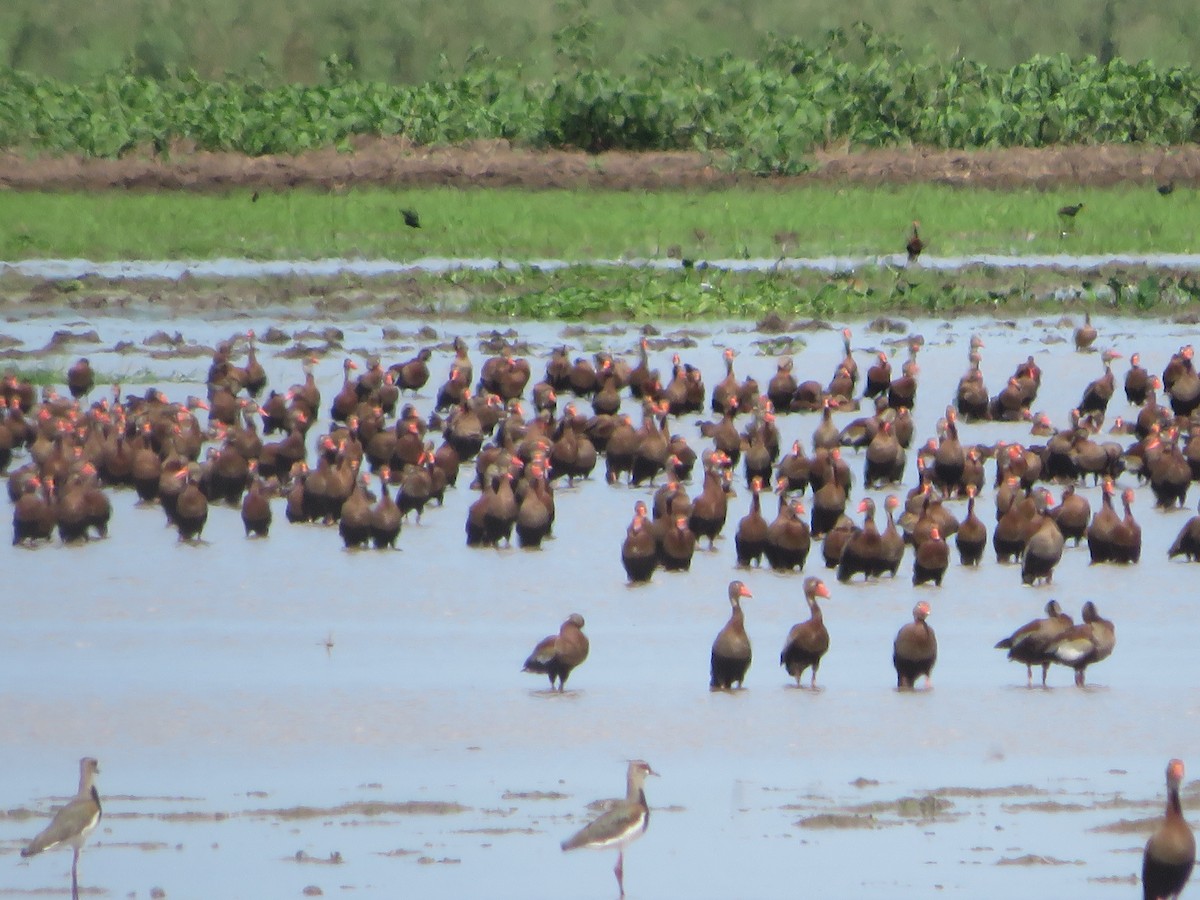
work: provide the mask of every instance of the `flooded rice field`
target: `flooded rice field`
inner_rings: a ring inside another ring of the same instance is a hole
[[[645,786],[653,820],[624,860],[629,897],[889,897],[1136,896],[1143,844],[1162,808],[1164,764],[1174,755],[1200,768],[1200,626],[1192,566],[1165,553],[1194,508],[1154,510],[1151,491],[1126,472],[1116,488],[1132,487],[1145,550],[1137,565],[1090,564],[1087,546],[1067,547],[1050,586],[1023,586],[1019,565],[999,564],[989,548],[979,568],[962,567],[955,552],[941,587],[912,585],[910,547],[895,578],[839,584],[814,546],[803,573],[736,567],[732,535],[751,500],[738,467],[725,530],[711,551],[702,540],[689,572],[656,571],[648,585],[628,585],[619,552],[636,500],[651,502],[655,487],[605,484],[602,461],[591,478],[557,486],[553,537],[540,550],[467,548],[464,536],[473,466],[418,523],[409,515],[393,551],[344,550],[336,527],[287,523],[278,497],[270,538],[246,540],[237,508],[213,503],[201,542],[180,542],[160,509],[115,490],[109,538],[80,545],[2,546],[5,614],[0,636],[1,896],[67,891],[71,854],[61,850],[23,861],[18,852],[71,792],[80,756],[98,757],[104,817],[83,853],[79,880],[89,895],[121,897],[470,896],[615,897],[614,852],[562,854],[558,845],[593,816],[589,802],[622,795],[627,760],[645,758],[660,775]],[[156,384],[172,402],[203,394],[213,346],[250,329],[277,339],[258,347],[272,389],[302,381],[299,358],[315,348],[323,412],[307,439],[310,461],[342,379],[342,361],[380,354],[386,366],[432,346],[431,380],[411,401],[425,417],[450,369],[453,337],[465,338],[478,373],[494,328],[519,341],[538,381],[555,346],[635,360],[643,322],[572,328],[560,323],[315,319],[285,309],[219,318],[157,312],[12,318],[0,325],[15,366],[63,372],[79,355],[134,394]],[[862,491],[862,451],[845,450],[854,478],[851,505],[915,485],[915,447],[933,436],[966,366],[971,335],[983,337],[982,371],[993,395],[1029,354],[1045,372],[1035,407],[1061,428],[1089,382],[1103,372],[1100,352],[1077,353],[1070,337],[1082,314],[1057,319],[849,322],[766,335],[745,323],[655,324],[649,359],[668,378],[673,351],[701,370],[708,392],[724,375],[722,351],[733,348],[736,376],[753,375],[765,389],[781,352],[793,354],[797,376],[827,383],[843,354],[838,327],[848,326],[862,372],[882,349],[900,366],[913,336],[921,336],[914,442],[903,487]],[[1052,667],[1047,688],[1027,688],[1025,669],[992,647],[1054,598],[1076,619],[1087,599],[1116,624],[1117,648],[1076,688],[1067,667]],[[1098,348],[1122,351],[1109,417],[1134,414],[1119,387],[1132,352],[1157,373],[1195,328],[1167,322],[1095,317]],[[788,628],[809,616],[800,585],[807,574],[823,576],[832,595],[821,603],[832,642],[814,690],[798,689],[777,662]],[[709,692],[709,647],[730,615],[725,586],[740,577],[753,594],[742,603],[754,658],[741,691]],[[928,601],[940,649],[931,690],[897,692],[891,642],[918,600]],[[521,667],[526,655],[573,611],[584,615],[592,652],[559,695]],[[960,423],[963,443],[1040,442],[1025,423]],[[797,438],[807,451],[819,414],[779,415],[785,450]],[[698,430],[707,413],[670,420],[697,452],[712,445]],[[991,530],[995,498],[991,460],[977,512]],[[1089,482],[1078,489],[1098,510],[1102,490]],[[640,421],[640,404],[623,395],[622,409]],[[870,410],[835,412],[839,427]]]

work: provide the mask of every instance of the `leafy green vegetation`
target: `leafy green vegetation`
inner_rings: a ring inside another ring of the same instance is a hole
[[[0,147],[110,158],[146,148],[164,154],[178,141],[207,150],[259,155],[348,146],[353,135],[403,135],[418,144],[455,144],[474,139],[501,138],[532,146],[574,146],[589,150],[688,149],[721,153],[735,168],[759,174],[793,174],[804,170],[812,147],[842,142],[859,148],[915,144],[943,147],[989,147],[1111,142],[1191,143],[1200,137],[1200,70],[1097,57],[1035,56],[1008,69],[926,53],[912,54],[860,24],[851,35],[838,29],[820,43],[774,38],[755,57],[701,56],[679,50],[660,51],[627,73],[593,65],[589,30],[581,26],[559,34],[559,50],[569,64],[547,81],[530,80],[517,65],[480,56],[434,80],[407,87],[355,79],[345,60],[329,59],[322,84],[274,83],[268,77],[210,81],[190,72],[155,77],[127,69],[76,85],[10,69],[0,72]]]
[[[353,189],[340,194],[313,191],[261,192],[255,203],[244,189],[226,194],[108,192],[87,194],[8,192],[0,225],[0,259],[60,258],[113,259],[274,259],[344,257],[413,260],[429,257],[584,260],[630,258],[723,259],[901,254],[911,220],[919,219],[929,255],[1194,252],[1200,247],[1200,194],[1180,187],[1164,198],[1151,187],[1091,188],[1065,193],[963,189],[940,185],[911,185],[888,188],[816,185],[780,190],[765,186],[697,192],[527,191],[512,189]],[[1064,238],[1057,207],[1082,201],[1086,204]],[[421,229],[406,228],[401,213],[405,207],[420,211]]]
[[[855,19],[892,24],[909,52],[930,46],[993,66],[1009,67],[1036,54],[1154,59],[1165,64],[1190,63],[1200,40],[1200,21],[1190,0],[1149,0],[1141,3],[1087,0],[1032,3],[1027,0],[865,0],[852,4],[832,0],[686,0],[592,0],[586,8],[556,0],[459,0],[455,3],[324,0],[196,0],[154,3],[147,0],[7,0],[0,4],[0,63],[73,82],[85,82],[127,64],[136,73],[160,77],[172,69],[197,71],[208,79],[223,79],[227,73],[269,73],[278,80],[314,83],[322,77],[322,61],[334,54],[352,64],[359,78],[413,84],[442,77],[445,58],[460,63],[480,44],[520,65],[529,78],[545,79],[556,71],[555,32],[589,15],[597,24],[590,35],[595,65],[628,75],[641,57],[674,45],[706,57],[725,51],[744,58],[755,53],[762,39],[771,32],[817,41],[830,28],[851,26]]]

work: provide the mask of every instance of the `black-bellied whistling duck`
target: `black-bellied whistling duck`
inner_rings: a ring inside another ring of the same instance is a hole
[[[657,775],[645,761],[634,760],[629,763],[627,774],[627,788],[625,798],[609,805],[603,814],[561,844],[564,851],[581,847],[618,848],[618,860],[613,870],[618,882],[620,898],[625,896],[623,884],[623,851],[628,844],[645,832],[649,819],[649,811],[643,787],[647,775]]]
[[[96,469],[92,462],[88,461],[81,466],[79,472],[83,495],[84,506],[88,528],[95,531],[99,538],[106,538],[108,534],[108,527],[112,512],[112,506],[106,494],[101,488]]]
[[[917,378],[919,371],[919,366],[917,362],[917,354],[920,344],[912,343],[909,348],[910,356],[902,366],[901,375],[892,381],[888,389],[888,406],[894,409],[902,407],[912,409],[915,404],[915,395],[918,383]]]
[[[805,510],[800,499],[789,499],[785,484],[781,481],[776,488],[779,498],[777,517],[768,526],[766,546],[764,552],[772,569],[789,571],[796,568],[803,569],[811,546],[811,532],[803,517]]]
[[[847,491],[838,482],[835,471],[836,463],[833,453],[837,450],[830,452],[825,470],[825,482],[814,492],[811,522],[811,532],[814,537],[819,537],[833,527],[839,517],[844,513],[847,500]]]
[[[1196,847],[1193,832],[1183,816],[1180,798],[1180,791],[1184,776],[1184,763],[1178,759],[1171,759],[1166,768],[1167,800],[1164,818],[1146,844],[1143,855],[1142,880],[1144,900],[1168,900],[1179,897],[1190,876],[1195,863]]]
[[[742,458],[747,488],[756,480],[765,481],[770,480],[770,468],[775,461],[767,443],[768,432],[766,427],[758,427],[751,430],[745,454]],[[768,417],[773,421],[775,417],[774,413],[763,413],[762,418],[765,423]]]
[[[877,362],[868,368],[864,388],[863,397],[872,399],[886,393],[892,379],[892,368],[888,355],[880,350],[877,354]]]
[[[1083,687],[1085,683],[1085,672],[1087,667],[1108,657],[1115,647],[1115,628],[1111,622],[1100,617],[1093,601],[1087,601],[1082,608],[1082,622],[1065,631],[1048,646],[1047,653],[1057,662],[1075,669],[1075,686]]]
[[[835,524],[833,528],[826,532],[822,540],[821,548],[823,560],[826,568],[832,570],[836,570],[840,563],[841,556],[847,543],[858,530],[858,526],[847,516],[843,514]]]
[[[776,469],[776,478],[786,479],[787,485],[786,490],[804,493],[809,483],[810,461],[803,451],[799,440],[794,440],[791,452],[780,460]]]
[[[978,348],[984,346],[983,341],[976,335],[972,335],[968,357],[969,368],[960,379],[957,389],[955,404],[960,414],[968,421],[981,421],[990,418],[989,397],[981,369],[981,354]]]
[[[854,358],[851,345],[852,333],[849,328],[843,328],[841,334],[843,342],[843,357],[838,366],[846,370],[850,379],[849,391],[844,396],[848,398],[853,396],[858,381],[859,373],[857,362]]]
[[[1085,312],[1085,318],[1084,323],[1077,327],[1074,331],[1074,341],[1076,350],[1081,352],[1090,349],[1097,338],[1098,332],[1092,323],[1090,317],[1090,312]]]
[[[606,480],[609,484],[617,483],[623,473],[630,473],[633,467],[634,459],[640,439],[638,432],[634,429],[630,415],[621,415],[608,439],[605,450]]]
[[[1168,560],[1182,555],[1190,562],[1200,561],[1200,515],[1189,518],[1168,550]]]
[[[52,477],[47,477],[44,482],[51,487],[50,499],[53,508],[60,539],[65,545],[86,540],[87,536],[87,520],[82,489],[82,485],[75,478],[71,478],[61,485]]]
[[[932,582],[939,588],[949,563],[949,548],[936,525],[929,532],[929,537],[916,547],[913,571],[913,582],[914,586]]]
[[[726,348],[723,352],[723,358],[726,369],[726,376],[714,386],[711,399],[711,408],[714,413],[726,414],[730,408],[730,401],[737,397],[739,385],[735,374],[733,365],[734,351],[730,348]]]
[[[917,261],[924,248],[924,243],[919,234],[919,229],[920,225],[919,221],[913,220],[911,227],[911,232],[906,243],[905,247],[907,255],[907,265],[913,265]]]
[[[507,547],[511,542],[512,532],[515,524],[519,507],[512,488],[513,472],[511,468],[501,472],[494,479],[494,488],[488,500],[483,517],[484,542],[491,546],[498,546],[502,539]]]
[[[439,389],[435,404],[435,409],[440,410],[450,409],[462,403],[469,388],[470,377],[457,367],[452,367],[446,380]]]
[[[248,356],[246,366],[239,370],[238,374],[241,385],[252,398],[257,398],[266,385],[267,379],[265,369],[257,359],[255,342],[256,336],[254,330],[249,330],[246,334]]]
[[[1074,625],[1071,617],[1063,612],[1058,601],[1052,598],[1045,606],[1046,617],[1033,620],[1015,631],[1012,635],[997,642],[994,649],[1008,649],[1007,658],[1027,665],[1028,686],[1033,687],[1033,665],[1042,666],[1042,686],[1046,687],[1048,668],[1055,658],[1047,651],[1050,645]]]
[[[1054,567],[1060,562],[1065,542],[1062,533],[1053,519],[1048,515],[1042,514],[1038,528],[1028,538],[1022,560],[1022,583],[1033,586],[1039,579],[1048,584],[1052,583]]]
[[[1086,532],[1091,563],[1110,562],[1114,558],[1113,541],[1114,534],[1122,523],[1113,506],[1114,485],[1111,480],[1106,479],[1103,488],[1101,509],[1094,516]]]
[[[592,409],[596,416],[614,416],[619,413],[621,404],[618,379],[614,373],[611,361],[605,360],[598,373],[599,385],[592,398]]]
[[[25,480],[23,492],[15,502],[13,516],[13,545],[30,544],[40,540],[50,540],[56,523],[53,507],[47,498],[49,493],[39,477],[33,476]]]
[[[94,373],[87,358],[81,358],[69,368],[67,374],[67,386],[72,397],[78,400],[87,396],[94,387],[95,381]]]
[[[688,571],[695,551],[696,535],[688,526],[688,519],[684,516],[678,516],[673,519],[673,524],[664,530],[659,546],[659,562],[666,571]]]
[[[545,467],[539,460],[533,460],[526,469],[529,485],[519,504],[515,526],[519,546],[523,548],[537,548],[550,533],[552,522],[552,511],[534,485],[544,485],[546,476]]]
[[[869,498],[863,498],[856,509],[863,514],[863,526],[853,533],[843,548],[839,560],[836,576],[839,582],[848,582],[856,574],[864,574],[868,579],[880,576],[889,567],[883,556],[882,537],[875,523],[875,503]]]
[[[178,470],[175,476],[183,482],[183,489],[179,494],[175,503],[174,523],[178,530],[180,540],[190,541],[199,540],[207,519],[208,511],[208,502],[198,485],[199,473],[199,466],[194,462]]]
[[[654,479],[666,466],[669,455],[669,443],[662,429],[659,418],[665,421],[667,413],[665,404],[660,405],[648,400],[643,400],[643,421],[640,429],[637,433],[639,438],[630,472],[630,483],[636,486],[647,480],[653,483]]]
[[[628,382],[630,393],[636,400],[643,397],[645,387],[651,376],[648,358],[648,341],[644,336],[639,339],[639,361],[630,371]]]
[[[330,412],[331,418],[336,421],[345,421],[354,411],[357,406],[358,400],[355,384],[351,378],[350,372],[358,368],[357,364],[350,358],[345,358],[343,365],[344,378],[342,388],[332,401]]]
[[[864,487],[869,489],[892,483],[897,483],[903,480],[906,463],[906,453],[900,446],[894,435],[891,422],[885,420],[866,449],[864,463]]]
[[[1092,513],[1089,501],[1084,497],[1076,492],[1074,485],[1067,485],[1064,489],[1059,504],[1052,509],[1050,513],[1054,519],[1065,539],[1072,539],[1076,548],[1085,536],[1092,517]]]
[[[370,510],[369,520],[370,538],[375,549],[394,549],[394,545],[402,526],[402,514],[389,492],[390,469],[387,465],[380,467],[378,474],[380,479],[380,498]]]
[[[803,687],[802,681],[805,670],[811,668],[810,687],[815,690],[817,673],[822,658],[829,648],[829,637],[817,597],[828,599],[830,595],[829,589],[820,578],[810,576],[804,580],[804,594],[810,610],[810,617],[807,621],[794,625],[790,630],[780,655],[780,663],[791,677],[795,678],[797,687]]]
[[[432,351],[428,348],[421,348],[414,357],[402,363],[393,364],[388,370],[393,373],[396,386],[401,392],[408,391],[417,392],[427,383],[430,375],[428,363],[432,356]]]
[[[967,488],[968,501],[967,514],[960,526],[955,538],[961,564],[968,566],[975,566],[979,565],[987,544],[987,527],[977,516],[975,512],[975,503],[976,491],[973,485]]]
[[[732,690],[734,686],[741,687],[752,658],[750,642],[744,626],[744,614],[740,605],[741,598],[754,596],[742,581],[731,581],[728,588],[728,598],[732,608],[729,620],[718,634],[712,646],[710,672],[710,689]]]
[[[250,486],[242,501],[241,516],[246,537],[267,537],[272,521],[272,511],[262,478],[257,473],[257,463],[253,461],[248,465],[251,477]]]
[[[463,462],[469,460],[479,453],[483,443],[485,430],[479,412],[471,402],[472,394],[469,389],[464,389],[462,402],[455,408],[447,422],[444,437],[454,448]]]
[[[988,412],[988,418],[998,421],[1017,422],[1025,418],[1028,408],[1026,397],[1019,379],[1014,375],[1008,381],[1003,389],[989,401]]]
[[[597,370],[591,361],[582,356],[576,358],[568,370],[567,378],[569,389],[578,397],[589,397],[594,395],[599,387],[599,380]]]
[[[761,513],[761,500],[762,478],[755,478],[751,483],[752,499],[749,513],[739,521],[735,534],[735,549],[738,566],[761,565],[761,559],[766,549],[769,525]]]
[[[305,482],[309,471],[306,462],[297,462],[290,471],[291,485],[287,490],[285,506],[285,515],[288,521],[294,524],[313,521],[305,500],[306,494]]]
[[[1121,354],[1113,349],[1106,349],[1101,355],[1101,360],[1104,366],[1104,372],[1102,376],[1094,380],[1086,387],[1078,407],[1081,416],[1085,416],[1090,413],[1098,413],[1102,418],[1106,412],[1109,402],[1115,391],[1115,378],[1110,365],[1114,359],[1120,358]]]
[[[562,693],[565,689],[565,683],[574,669],[585,661],[589,652],[589,640],[583,632],[585,622],[583,616],[573,612],[562,624],[558,634],[546,637],[539,642],[524,663],[523,671],[548,675],[552,689]]]
[[[1178,416],[1189,416],[1200,404],[1200,376],[1195,371],[1193,361],[1193,350],[1190,344],[1181,350],[1183,365],[1168,386],[1168,379],[1165,371],[1162,382],[1169,395],[1172,411]]]
[[[855,384],[849,369],[844,366],[839,366],[836,370],[827,387],[825,392],[828,397],[840,406],[850,403]]]
[[[887,523],[881,535],[881,557],[883,570],[889,572],[894,578],[902,561],[905,550],[905,543],[903,535],[897,527],[894,511],[900,507],[900,500],[896,495],[890,494],[885,499],[884,505]]]
[[[494,496],[494,486],[500,476],[502,470],[497,467],[490,467],[480,480],[481,496],[469,505],[465,527],[467,547],[483,546],[487,543],[484,523],[488,506]]]
[[[768,381],[767,396],[776,409],[782,412],[790,411],[791,402],[798,385],[797,380],[793,374],[794,361],[791,355],[780,359],[777,363],[777,373]]]
[[[727,455],[735,467],[740,459],[742,447],[742,437],[735,426],[734,417],[738,409],[738,400],[734,398],[727,403],[725,411],[721,420],[717,422],[703,422],[699,423],[700,434],[704,437],[711,438],[715,449]]]
[[[924,675],[927,689],[932,687],[931,673],[937,659],[937,642],[933,629],[925,622],[932,609],[926,601],[919,601],[913,609],[913,621],[900,628],[894,641],[893,662],[897,675],[897,685],[899,689],[913,689],[918,678]]]
[[[872,415],[857,417],[842,427],[838,434],[838,445],[858,449],[868,446],[877,434],[883,422],[883,412],[888,409],[885,397],[876,397],[875,402],[875,411]]]
[[[821,450],[830,450],[841,445],[841,432],[834,423],[832,417],[833,403],[827,399],[823,404],[821,421],[813,432],[811,440],[814,451]]]
[[[1151,490],[1155,497],[1156,508],[1172,509],[1178,506],[1182,508],[1186,503],[1186,495],[1191,482],[1192,470],[1185,455],[1178,447],[1178,431],[1173,427],[1167,430],[1166,440],[1158,442],[1157,446],[1151,444],[1146,447],[1145,467],[1148,471]]]
[[[1127,487],[1122,493],[1122,497],[1124,509],[1124,517],[1113,533],[1112,540],[1111,561],[1126,564],[1133,564],[1139,562],[1142,545],[1142,531],[1132,514],[1132,504],[1134,497],[1134,491]]]
[[[633,519],[628,527],[621,549],[621,560],[629,581],[635,583],[649,582],[658,564],[658,551],[657,542],[648,520],[646,504],[642,501],[636,501]]]
[[[1144,403],[1151,383],[1148,371],[1140,365],[1140,354],[1136,352],[1131,355],[1129,360],[1130,366],[1124,381],[1124,390],[1128,403],[1139,407]]]
[[[365,473],[361,478],[356,478],[351,494],[342,504],[338,524],[339,533],[347,550],[367,546],[371,539],[371,505],[366,492],[367,477]]]
[[[708,538],[710,551],[714,547],[715,539],[720,533],[726,521],[728,506],[728,495],[725,488],[725,472],[723,468],[726,458],[723,454],[714,453],[705,468],[705,476],[702,489],[698,496],[694,498],[688,525],[697,537]]]

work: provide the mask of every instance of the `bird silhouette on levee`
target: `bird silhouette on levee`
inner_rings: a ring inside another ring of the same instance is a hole
[[[914,690],[916,680],[922,676],[926,677],[926,688],[932,688],[931,673],[937,658],[937,642],[933,629],[925,622],[930,612],[930,604],[920,600],[913,609],[913,621],[900,629],[894,641],[893,660],[897,675],[897,687],[902,690]]]
[[[562,851],[584,848],[602,849],[616,847],[618,851],[618,858],[614,870],[618,883],[620,898],[625,896],[623,881],[623,853],[625,848],[647,830],[650,814],[644,791],[644,783],[647,776],[658,775],[644,760],[633,760],[628,764],[626,797],[611,803],[606,811],[596,819],[561,843]]]
[[[905,246],[907,257],[907,264],[912,265],[916,263],[924,248],[924,243],[919,234],[920,222],[913,220],[911,227],[911,232]]]
[[[744,615],[740,605],[741,598],[754,596],[743,582],[736,580],[729,583],[728,595],[732,610],[728,621],[718,634],[712,646],[710,688],[714,690],[732,690],[735,684],[740,688],[751,662],[751,645],[744,626]]]
[[[811,688],[816,691],[816,676],[822,658],[829,648],[830,639],[817,598],[830,598],[829,589],[819,577],[811,576],[804,581],[804,594],[810,610],[810,618],[806,621],[795,625],[791,628],[780,656],[780,663],[796,681],[796,686],[802,688],[804,671],[811,668]]]
[[[539,642],[524,663],[523,671],[548,675],[552,689],[562,693],[565,689],[565,683],[574,668],[586,660],[590,647],[589,640],[583,632],[584,618],[579,613],[572,613],[561,626],[558,634],[549,636]]]
[[[95,778],[99,771],[97,759],[86,757],[80,760],[80,779],[77,794],[64,806],[57,811],[50,824],[21,851],[21,857],[27,858],[64,844],[72,847],[74,852],[71,872],[72,880],[72,900],[78,900],[78,864],[82,846],[101,819],[102,811],[98,792],[95,786]]]
[[[1058,601],[1052,598],[1045,606],[1046,617],[1033,620],[1015,631],[1012,635],[994,644],[995,649],[1008,649],[1007,658],[1027,665],[1028,687],[1033,687],[1033,665],[1042,666],[1042,687],[1046,686],[1049,666],[1056,658],[1047,650],[1057,638],[1073,627],[1073,621],[1069,615],[1063,612]]]
[[[1194,867],[1196,848],[1193,832],[1183,816],[1179,793],[1184,777],[1184,763],[1178,759],[1171,759],[1166,768],[1167,800],[1164,819],[1149,839],[1144,849],[1142,875],[1143,900],[1166,900],[1179,897]]]

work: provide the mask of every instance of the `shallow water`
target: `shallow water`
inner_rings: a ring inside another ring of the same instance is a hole
[[[685,574],[657,573],[649,586],[627,587],[618,552],[634,501],[653,492],[590,480],[559,490],[554,540],[540,551],[466,549],[462,528],[472,495],[463,477],[442,508],[406,525],[394,553],[344,552],[335,529],[287,524],[279,504],[269,540],[245,541],[236,510],[213,507],[200,546],[180,545],[157,509],[136,507],[132,493],[115,493],[111,539],[76,548],[0,549],[7,581],[0,644],[0,806],[44,813],[73,788],[78,757],[99,757],[106,818],[83,855],[82,884],[118,896],[296,896],[307,886],[362,896],[505,896],[614,897],[613,854],[561,853],[556,845],[587,819],[587,802],[622,794],[625,759],[644,757],[663,775],[646,785],[654,820],[625,863],[630,898],[761,897],[797,890],[819,897],[1131,896],[1147,830],[1090,832],[1089,828],[1159,815],[1165,760],[1197,746],[1200,621],[1191,613],[1193,568],[1164,554],[1191,511],[1157,512],[1142,488],[1134,510],[1144,529],[1144,557],[1137,567],[1089,566],[1086,547],[1068,550],[1051,587],[1022,588],[1017,566],[950,567],[942,589],[911,587],[909,554],[896,581],[839,586],[814,552],[805,571],[825,576],[833,595],[823,606],[833,642],[813,692],[794,688],[776,658],[790,624],[806,617],[799,575],[735,569],[731,533],[750,502],[744,488],[731,503],[726,535]],[[984,372],[991,391],[1031,352],[1046,373],[1039,403],[1059,424],[1101,366],[1098,355],[1073,353],[1065,320],[911,322],[924,339],[916,437],[930,437],[965,366],[968,335],[984,335]],[[1025,688],[1025,672],[991,645],[1037,614],[1052,595],[1074,616],[1087,598],[1117,624],[1118,648],[1077,691],[1067,670],[1052,669],[1050,690]],[[84,353],[99,371],[153,371],[172,400],[202,392],[207,357],[153,360],[106,349],[165,327],[158,315],[10,319],[0,330],[40,349],[55,330],[97,330],[101,342],[39,357],[36,365],[62,368]],[[169,327],[204,345],[247,329],[339,326],[346,348],[379,350],[387,363],[409,357],[417,341],[381,339],[381,325],[412,331],[431,323],[444,340],[510,323],[309,320],[291,310],[220,319],[171,318]],[[737,576],[755,593],[744,605],[756,657],[743,692],[707,691],[709,644],[729,614],[724,585]],[[562,697],[546,693],[544,679],[518,671],[530,648],[574,610],[585,615],[593,652]],[[941,650],[932,692],[896,693],[890,643],[918,598],[929,600]],[[61,851],[24,862],[16,854],[44,819],[0,816],[0,894],[67,887],[70,855]],[[736,371],[766,384],[775,367],[745,323],[688,327],[698,346],[679,351],[716,384],[725,345],[737,348]],[[1192,334],[1185,325],[1099,318],[1100,345],[1138,352],[1153,372]],[[558,323],[517,323],[540,376],[549,348],[564,343],[631,354],[638,340],[633,324],[563,339]],[[842,352],[835,330],[802,333],[796,371],[826,383]],[[1021,424],[963,425],[963,441],[1032,440]],[[855,352],[864,371],[871,351],[901,337],[853,323]],[[299,364],[260,348],[273,387],[299,381]],[[782,436],[808,443],[817,416],[780,416]],[[318,367],[326,405],[340,383],[340,353]],[[420,408],[427,412],[450,359],[438,353]],[[704,448],[692,416],[673,426]],[[990,488],[978,506],[982,519],[994,522]],[[660,370],[669,368],[670,350],[652,354]],[[1126,410],[1119,390],[1109,416]],[[1081,489],[1096,508],[1098,489]]]
[[[252,260],[233,258],[206,260],[145,260],[93,261],[81,259],[40,259],[0,262],[0,273],[55,280],[95,277],[107,279],[143,280],[178,279],[186,276],[199,278],[326,277],[349,274],[364,277],[403,274],[436,273],[530,267],[549,271],[583,265],[604,268],[645,268],[665,270],[682,269],[683,262],[671,259],[596,259],[583,264],[559,259],[442,258],[432,257],[413,260],[327,258],[314,260]],[[962,256],[920,256],[920,267],[940,271],[954,271],[973,268],[1020,270],[1048,268],[1083,271],[1108,266],[1126,266],[1149,269],[1200,269],[1200,254],[1063,254],[974,254]],[[904,253],[879,256],[834,256],[696,260],[694,266],[739,272],[810,271],[835,273],[877,267],[903,267],[907,261]]]

